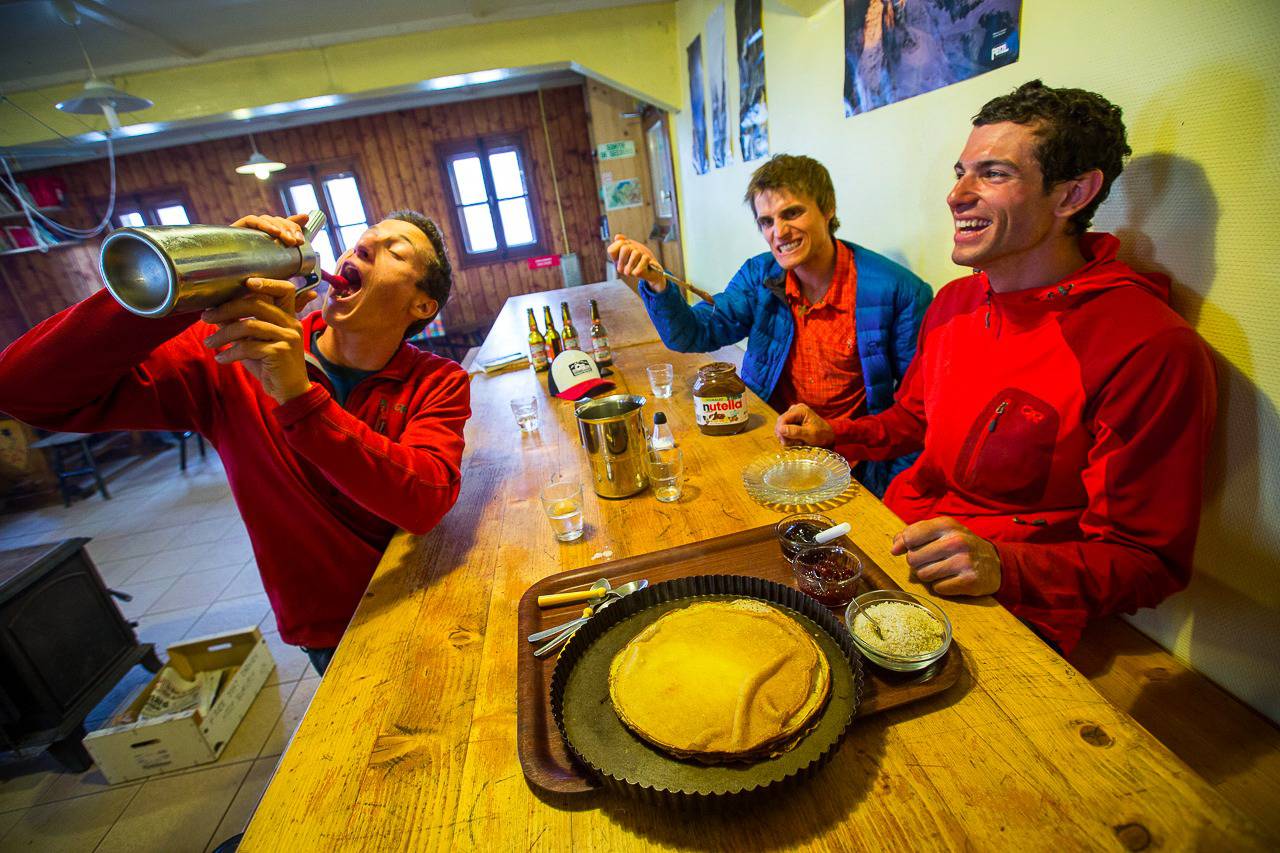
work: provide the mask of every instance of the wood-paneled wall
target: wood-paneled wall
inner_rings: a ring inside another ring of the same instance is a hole
[[[355,160],[367,209],[374,220],[398,208],[416,208],[437,219],[447,233],[454,259],[461,253],[461,241],[449,218],[450,197],[433,149],[435,142],[501,132],[525,132],[529,145],[529,171],[537,189],[539,225],[547,232],[552,253],[578,252],[587,282],[603,279],[605,254],[598,232],[601,214],[582,86],[548,89],[542,93],[569,244],[564,246],[537,92],[398,111],[360,118],[255,134],[260,150],[293,166],[335,159]],[[234,138],[118,157],[117,182],[120,193],[143,193],[176,187],[190,199],[193,222],[226,223],[246,213],[283,213],[274,184],[233,172],[250,152],[246,138]],[[27,327],[96,291],[101,285],[96,268],[99,240],[78,246],[0,257],[0,285],[9,292],[0,295],[0,346],[6,345]],[[529,270],[524,260],[455,270],[455,287],[444,315],[447,327],[491,322],[508,296],[559,288],[560,269]],[[48,170],[64,180],[71,211],[60,216],[75,225],[92,222],[91,202],[108,194],[108,170],[105,160]]]

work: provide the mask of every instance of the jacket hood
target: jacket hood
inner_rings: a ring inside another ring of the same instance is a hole
[[[990,295],[999,302],[1022,304],[1030,302],[1052,302],[1071,297],[1083,297],[1120,287],[1135,286],[1147,291],[1167,305],[1170,298],[1170,278],[1160,273],[1138,272],[1116,257],[1121,242],[1111,233],[1093,232],[1080,236],[1080,249],[1087,263],[1056,283],[1038,288],[1002,294],[992,291],[984,273],[982,282]]]

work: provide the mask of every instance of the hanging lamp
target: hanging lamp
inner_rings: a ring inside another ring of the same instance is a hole
[[[71,26],[89,71],[89,79],[85,82],[82,92],[77,96],[57,102],[55,108],[64,112],[83,115],[104,115],[112,133],[121,129],[118,113],[142,110],[154,106],[151,100],[130,94],[97,77],[79,33],[80,15],[74,4],[69,2],[58,2],[57,6],[60,16],[64,22]]]
[[[236,167],[235,171],[239,174],[251,174],[264,181],[268,178],[271,173],[285,169],[286,164],[263,155],[257,148],[253,135],[249,134],[252,149],[252,153],[248,160]]]

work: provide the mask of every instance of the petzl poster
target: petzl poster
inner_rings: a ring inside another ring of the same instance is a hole
[[[1018,60],[1021,0],[845,0],[845,115],[851,116],[956,83]]]
[[[687,49],[690,92],[690,109],[692,140],[691,148],[692,164],[696,174],[705,174],[709,167],[703,74],[701,35],[693,39]]]
[[[710,13],[706,25],[707,72],[711,113],[711,142],[712,160],[717,169],[732,163],[732,155],[727,96],[726,69],[726,42],[725,7],[721,3]]]
[[[739,95],[739,121],[740,149],[744,163],[768,156],[768,117],[766,97],[764,45],[762,26],[762,0],[735,0],[735,18],[740,90]]]

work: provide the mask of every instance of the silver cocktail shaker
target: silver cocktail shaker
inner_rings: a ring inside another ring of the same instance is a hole
[[[254,229],[204,225],[188,225],[116,229],[102,244],[99,264],[101,275],[109,291],[124,308],[140,316],[159,317],[175,312],[201,311],[248,292],[243,283],[250,277],[281,279],[302,277],[301,290],[316,283],[321,271],[310,240],[326,223],[323,212],[312,211],[304,227],[305,241],[300,247],[285,246],[263,232]]]

